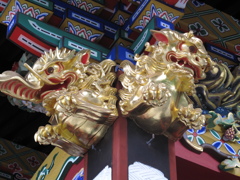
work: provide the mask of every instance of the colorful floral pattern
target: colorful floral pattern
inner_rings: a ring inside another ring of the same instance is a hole
[[[70,22],[68,22],[68,27],[65,28],[65,31],[69,32],[85,39],[87,39],[93,42],[97,39],[101,37],[101,35],[99,34],[92,34],[94,33],[90,30],[84,29],[86,28],[81,28],[79,25],[75,26]]]
[[[239,147],[240,141],[235,142],[238,144],[235,144],[231,142],[226,142],[222,139],[220,134],[215,130],[214,129],[208,130],[204,126],[202,129],[195,131],[193,129],[189,129],[186,134],[186,138],[187,138],[190,145],[195,145],[203,147],[207,144],[210,144],[206,147],[210,148],[209,147],[217,150],[217,152],[225,154],[226,154],[226,156],[236,157],[240,157],[240,145]],[[225,151],[227,152],[223,153],[223,152],[225,148]],[[211,134],[211,137],[208,135]]]
[[[77,0],[68,0],[67,3],[72,5],[73,6],[78,7],[78,8],[91,13],[93,14],[97,12],[100,8],[100,7],[95,6],[94,8],[93,4],[89,3],[85,2],[87,1]]]
[[[212,143],[212,147],[213,145],[216,149],[220,149],[223,145],[227,151],[231,154],[235,156],[239,156],[240,155],[240,151],[239,149],[237,153],[232,146],[224,141],[223,141],[221,137],[218,133],[218,132],[212,129],[211,131],[210,129],[210,133],[211,133],[213,137],[217,139],[216,141]]]
[[[189,24],[189,30],[192,30],[194,34],[194,35],[199,36],[208,36],[208,31],[205,29],[203,27],[199,22],[196,22],[192,24]]]
[[[12,170],[12,172],[18,171],[22,171],[22,169],[17,162],[14,162],[10,164],[9,163],[8,168]]]
[[[212,19],[211,21],[214,26],[217,27],[218,30],[222,33],[223,33],[230,30],[228,26],[223,22],[221,18],[214,18],[216,19]]]
[[[7,24],[8,26],[10,22],[13,18],[17,12],[21,12],[22,13],[30,16],[36,18],[34,19],[42,20],[47,16],[50,14],[46,12],[41,12],[40,9],[35,9],[32,7],[28,7],[28,5],[26,3],[22,4],[17,0],[16,1],[14,6],[12,6],[12,10],[10,11],[9,12],[7,16],[6,15],[6,20],[3,21],[3,23]]]
[[[166,11],[161,9],[160,7],[158,8],[155,7],[155,4],[151,4],[150,11],[146,11],[146,15],[144,15],[142,19],[139,22],[140,25],[133,28],[140,30],[138,31],[142,31],[144,28],[154,16],[156,16],[166,20],[173,23],[180,17],[178,16],[174,16],[174,14],[173,13],[169,13]]]
[[[198,130],[188,129],[184,136],[184,137],[187,143],[197,150],[203,151],[203,148],[210,148],[216,150],[216,152],[227,157],[227,158],[231,157],[233,158],[240,157],[240,140],[238,137],[238,132],[235,128],[239,127],[239,120],[235,119],[240,117],[240,114],[238,115],[240,108],[240,107],[238,107],[237,116],[236,118],[233,113],[227,111],[223,108],[218,108],[217,111],[211,111],[207,112],[206,110],[206,115],[209,117],[207,121],[207,124],[202,129]],[[230,129],[228,128],[234,128],[234,133],[234,139],[229,139],[228,140],[226,132]],[[218,110],[219,112],[220,110],[221,114],[217,113]]]
[[[206,127],[204,126],[199,130],[190,129],[187,131],[191,134],[187,135],[187,137],[189,140],[189,141],[193,142],[194,138],[195,138],[199,146],[200,144],[200,146],[205,143],[204,139],[199,135],[201,135],[205,133],[206,131]]]
[[[36,158],[35,156],[30,156],[32,157],[28,157],[27,160],[32,167],[39,166],[40,164],[40,163]]]
[[[6,170],[6,172],[8,172],[12,174],[12,178],[18,180],[29,180],[34,174],[45,159],[47,155],[38,151],[36,151],[27,147],[22,146],[7,140],[0,138],[0,143],[1,141],[0,148],[0,171],[3,170],[3,166]],[[14,142],[20,142],[22,139],[18,137],[13,139]]]

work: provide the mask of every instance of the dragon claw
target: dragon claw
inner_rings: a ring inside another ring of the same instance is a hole
[[[169,91],[164,83],[159,83],[159,84],[151,82],[147,87],[145,91],[144,93],[143,91],[143,98],[149,105],[156,106],[162,106],[168,99],[171,95]]]
[[[205,115],[202,115],[202,110],[200,108],[196,108],[194,109],[192,104],[190,104],[186,107],[181,107],[178,111],[178,117],[179,117],[181,122],[182,122],[187,126],[190,128],[197,129],[201,129],[201,128],[204,124],[206,120],[206,119]]]
[[[34,138],[35,141],[41,143],[39,144],[43,144],[47,145],[50,144],[56,140],[57,136],[56,132],[55,134],[56,129],[54,127],[56,126],[52,126],[48,124],[45,126],[40,126],[37,132],[35,133]]]

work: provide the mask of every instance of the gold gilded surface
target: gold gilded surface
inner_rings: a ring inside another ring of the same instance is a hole
[[[201,114],[202,110],[198,108],[194,110],[191,100],[187,97],[195,95],[195,83],[206,77],[205,71],[206,72],[211,69],[213,64],[205,49],[201,40],[193,36],[192,32],[182,34],[168,29],[164,29],[159,31],[152,30],[153,35],[157,40],[157,45],[151,45],[146,42],[146,49],[144,50],[149,52],[148,56],[144,54],[135,56],[136,64],[134,65],[128,61],[123,61],[120,65],[124,72],[119,78],[124,89],[119,90],[120,102],[119,102],[122,113],[135,121],[137,125],[149,133],[158,134],[164,134],[171,139],[175,140],[179,139],[188,128],[200,129],[203,125],[205,121],[205,116]]]
[[[124,72],[118,77],[123,87],[118,91],[120,111],[123,115],[135,121],[137,125],[146,131],[153,134],[163,134],[173,140],[177,140],[182,137],[183,133],[190,128],[197,130],[201,129],[205,123],[206,117],[202,113],[202,109],[193,107],[193,99],[195,104],[202,103],[196,93],[199,87],[206,89],[215,89],[225,84],[226,86],[234,84],[238,87],[239,75],[237,71],[233,77],[225,67],[212,62],[205,49],[202,42],[199,38],[194,37],[192,32],[182,34],[169,29],[164,29],[159,31],[152,30],[152,35],[156,38],[157,43],[153,45],[146,43],[145,53],[141,55],[135,55],[136,64],[133,64],[129,61],[123,61],[120,65]],[[51,144],[61,148],[70,154],[76,156],[80,156],[87,152],[87,150],[101,140],[118,115],[116,107],[116,103],[118,99],[116,95],[117,89],[112,86],[117,76],[111,71],[116,64],[113,60],[105,60],[99,63],[89,63],[90,51],[88,50],[77,52],[58,48],[54,51],[51,50],[40,57],[32,67],[26,64],[25,65],[29,72],[24,78],[15,72],[7,71],[0,74],[0,90],[4,93],[16,98],[42,104],[50,118],[50,124],[39,128],[35,135],[35,140],[41,144]],[[207,76],[214,74],[219,76],[218,80],[216,84]],[[233,100],[240,91],[232,89]]]
[[[24,64],[29,71],[25,78],[16,73],[11,71],[6,71],[0,75],[0,87],[1,91],[13,97],[38,103],[42,103],[47,112],[47,115],[51,117],[48,125],[40,127],[34,136],[35,140],[41,144],[51,144],[61,148],[70,154],[76,156],[81,156],[93,145],[97,143],[105,134],[110,125],[112,124],[118,115],[116,104],[117,99],[116,94],[117,90],[112,85],[116,77],[115,73],[111,72],[113,66],[115,66],[115,62],[111,60],[105,60],[100,63],[89,63],[90,51],[84,50],[77,53],[73,50],[69,51],[65,49],[61,50],[57,49],[44,54],[37,60],[33,67]]]

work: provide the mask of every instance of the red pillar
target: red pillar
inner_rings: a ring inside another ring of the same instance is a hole
[[[121,115],[120,115],[114,124],[113,131],[113,139],[112,158],[112,179],[115,180],[128,180],[128,156],[127,151],[128,153],[127,136],[127,120]]]

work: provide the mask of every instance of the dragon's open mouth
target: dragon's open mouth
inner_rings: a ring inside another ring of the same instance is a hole
[[[71,78],[67,78],[65,81],[61,81],[57,79],[54,79],[54,82],[60,81],[59,82],[59,84],[55,85],[44,85],[41,89],[39,95],[40,93],[40,99],[43,99],[45,96],[53,91],[58,91],[64,89],[62,88],[67,88],[71,81]],[[49,79],[52,80],[53,80],[53,79]]]
[[[189,71],[192,75],[193,73],[194,79],[198,79],[201,78],[201,70],[198,66],[194,65],[191,63],[189,63],[189,60],[185,57],[180,58],[176,58],[176,56],[171,55],[169,59],[169,61],[174,62],[180,65],[181,66],[182,66],[188,71]]]

